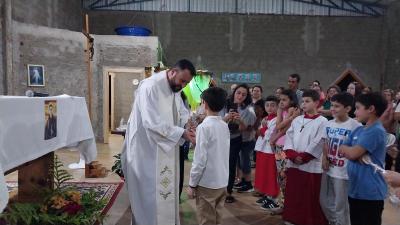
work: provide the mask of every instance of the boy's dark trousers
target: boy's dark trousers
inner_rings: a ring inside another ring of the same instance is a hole
[[[351,225],[381,225],[382,219],[382,214],[384,207],[384,201],[382,200],[366,200],[354,199],[349,197],[349,203],[350,215]]]
[[[180,145],[180,153],[179,157],[180,167],[179,166],[180,170],[179,192],[179,196],[180,198],[183,189],[184,177],[184,163],[187,158],[188,160],[188,156],[190,145],[190,143],[189,142],[185,142],[181,147]]]

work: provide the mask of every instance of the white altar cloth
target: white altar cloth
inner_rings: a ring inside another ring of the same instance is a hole
[[[2,212],[8,201],[8,192],[4,193],[5,187],[4,176],[3,172],[10,170],[27,162],[31,161],[56,150],[67,146],[76,145],[87,164],[94,160],[97,155],[97,150],[94,136],[86,105],[85,98],[81,97],[74,97],[66,95],[45,97],[0,96],[0,212]],[[46,124],[45,113],[45,103],[51,101],[56,112],[56,136],[45,141],[45,128]]]

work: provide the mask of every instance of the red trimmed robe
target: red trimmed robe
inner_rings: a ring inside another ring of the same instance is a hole
[[[303,115],[294,119],[286,135],[284,150],[288,159],[287,168],[287,177],[285,193],[284,211],[282,216],[283,220],[298,225],[326,225],[328,223],[321,209],[319,200],[320,192],[322,169],[321,161],[323,146],[322,138],[324,125],[327,120],[323,117],[318,115],[314,116]],[[296,158],[302,159],[300,163],[295,163]]]

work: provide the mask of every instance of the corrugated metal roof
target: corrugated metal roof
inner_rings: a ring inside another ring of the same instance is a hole
[[[371,10],[367,7],[363,8],[361,1],[343,5],[343,9],[337,9],[332,7],[320,6],[316,4],[306,3],[296,0],[143,0],[135,2],[132,0],[120,0],[116,1],[106,0],[83,0],[83,6],[87,9],[112,10],[156,11],[179,12],[193,12],[216,13],[229,13],[252,14],[263,14],[298,15],[321,16],[365,16],[365,14],[354,12],[354,7],[364,9],[366,13],[374,14],[375,12]],[[372,10],[377,10],[381,14],[385,13],[385,9],[375,8]],[[329,2],[335,2],[340,6],[343,0],[332,0]],[[112,2],[122,3],[104,7],[98,7],[108,5]],[[374,3],[378,0],[364,0],[364,2]],[[388,4],[391,0],[382,0],[380,3]],[[92,6],[97,6],[97,8],[93,8]]]

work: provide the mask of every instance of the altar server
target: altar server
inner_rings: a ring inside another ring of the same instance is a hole
[[[265,103],[265,109],[268,114],[269,115],[265,117],[259,130],[259,135],[256,143],[255,150],[257,153],[257,161],[255,175],[255,186],[258,191],[264,195],[264,196],[257,201],[257,203],[261,204],[263,209],[274,209],[279,207],[275,201],[274,198],[278,196],[279,190],[277,175],[277,171],[276,160],[274,150],[271,146],[270,141],[271,136],[276,126],[276,117],[279,101],[278,97],[272,96],[267,96]]]
[[[316,112],[319,104],[319,94],[314,90],[308,90],[303,93],[303,99],[302,107],[304,115],[295,118],[286,134],[284,149],[288,159],[287,166],[287,178],[283,218],[286,221],[298,225],[325,225],[327,222],[319,204],[319,199],[321,180],[322,169],[321,164],[321,160],[323,148],[323,142],[322,137],[324,125],[327,119],[321,116]]]

